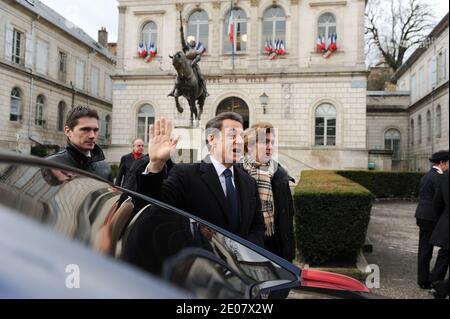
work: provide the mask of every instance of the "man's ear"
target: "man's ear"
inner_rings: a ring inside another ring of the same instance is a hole
[[[69,138],[70,133],[72,130],[67,126],[65,126],[64,129],[64,134]]]
[[[213,134],[208,134],[207,138],[209,146],[211,146],[215,145],[215,135]]]

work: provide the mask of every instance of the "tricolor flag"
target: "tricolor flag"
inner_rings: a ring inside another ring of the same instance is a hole
[[[228,26],[228,34],[230,43],[233,43],[234,41],[234,35],[235,29],[234,20],[234,16],[233,9],[231,8],[229,21]]]
[[[332,34],[331,37],[330,43],[328,47],[328,50],[331,51],[336,51],[337,49],[337,36],[336,34]]]
[[[282,39],[279,44],[278,54],[280,55],[284,55],[285,53],[285,49],[284,44]]]
[[[321,39],[321,49],[322,51],[326,51],[326,43],[325,36],[322,36]]]
[[[320,34],[317,39],[316,46],[316,50],[318,51],[322,51],[322,40]]]
[[[203,54],[206,52],[206,49],[201,42],[198,42],[196,48],[196,52],[202,55]]]
[[[157,50],[155,44],[152,42],[150,46],[149,55],[152,57],[156,56],[157,52]]]
[[[140,43],[138,47],[138,56],[142,58],[146,58],[145,57],[147,54],[147,50],[145,48],[143,43]]]
[[[275,47],[274,52],[277,54],[279,54],[280,44],[280,40],[276,40],[275,43]]]
[[[268,40],[265,41],[264,51],[269,54],[270,54],[272,50],[271,48]]]

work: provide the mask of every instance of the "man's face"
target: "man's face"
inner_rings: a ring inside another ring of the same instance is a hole
[[[83,117],[78,119],[78,123],[72,130],[66,126],[64,130],[66,135],[72,144],[81,150],[86,152],[94,149],[98,136],[98,129],[99,131],[98,121],[96,118],[88,117]]]
[[[189,40],[189,45],[191,48],[195,48],[196,45],[196,41],[195,40],[191,40],[190,42]]]
[[[132,146],[133,151],[138,154],[142,154],[143,152],[144,143],[143,140],[139,139],[137,140],[136,140]]]
[[[274,146],[275,142],[275,137],[273,133],[265,133],[265,128],[258,137],[258,142],[249,147],[249,151],[251,156],[259,162],[264,164],[270,161],[273,155]]]
[[[244,144],[243,135],[243,127],[241,123],[237,121],[227,119],[223,121],[221,133],[213,135],[214,134],[209,135],[208,140],[212,146],[211,150],[211,154],[215,158],[220,161],[224,164],[233,164],[239,162],[243,154],[243,148]]]
[[[440,167],[444,172],[448,171],[449,167],[449,161],[443,161],[442,163],[441,161]]]

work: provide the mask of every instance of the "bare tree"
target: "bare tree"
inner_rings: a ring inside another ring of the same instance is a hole
[[[366,56],[381,55],[389,66],[395,71],[402,65],[405,55],[409,48],[413,48],[420,45],[434,26],[436,22],[431,6],[423,0],[369,0],[366,9],[366,27],[365,31],[366,41]]]

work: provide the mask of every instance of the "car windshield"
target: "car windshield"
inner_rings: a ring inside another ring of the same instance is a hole
[[[42,223],[67,237],[78,240],[99,253],[131,263],[180,287],[189,291],[199,298],[250,298],[259,297],[264,289],[262,283],[270,283],[271,287],[288,283],[295,285],[298,281],[300,270],[286,261],[228,232],[177,209],[156,201],[120,188],[87,174],[32,157],[4,156],[0,155],[0,207],[5,206]],[[135,246],[139,242],[139,248]]]

